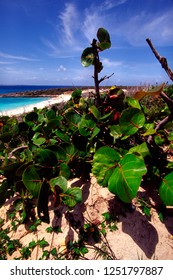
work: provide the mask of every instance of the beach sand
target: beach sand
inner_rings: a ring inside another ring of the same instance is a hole
[[[42,109],[46,107],[50,107],[51,105],[64,103],[68,101],[71,97],[71,94],[62,94],[55,98],[51,98],[45,101],[39,102],[35,104],[29,105],[22,107],[17,107],[16,109],[0,112],[0,116],[9,116],[9,117],[21,115],[25,113],[31,112],[34,108]]]
[[[42,109],[46,107],[49,107],[56,104],[65,104],[71,97],[71,93],[73,92],[64,92],[66,93],[56,96],[58,97],[53,97],[45,101],[42,101],[35,104],[29,105],[22,107],[17,107],[16,109],[5,111],[1,111],[0,113],[0,117],[5,116],[9,116],[9,117],[22,115],[22,114],[30,112],[35,108]],[[93,94],[94,90],[92,89],[88,89],[86,90],[82,90],[82,95],[84,98],[89,96]]]

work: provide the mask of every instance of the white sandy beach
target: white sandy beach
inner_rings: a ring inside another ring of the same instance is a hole
[[[58,104],[63,104],[67,102],[71,97],[71,93],[65,92],[65,93],[49,99],[48,100],[39,102],[35,104],[29,105],[22,107],[17,107],[16,109],[5,111],[0,111],[0,117],[3,116],[9,116],[9,117],[22,115],[22,114],[30,112],[35,108],[42,109],[46,107],[50,107],[51,105]],[[85,98],[93,95],[94,91],[93,89],[85,89],[87,90],[82,90],[82,96]],[[104,91],[103,89],[102,92]]]
[[[64,103],[68,101],[70,99],[71,95],[72,94],[61,94],[55,98],[51,98],[45,101],[39,102],[35,104],[30,105],[23,107],[19,107],[15,109],[6,111],[0,112],[0,116],[8,116],[10,117],[20,115],[24,113],[27,113],[32,111],[35,107],[39,109],[41,109],[45,107],[50,107],[51,105]]]

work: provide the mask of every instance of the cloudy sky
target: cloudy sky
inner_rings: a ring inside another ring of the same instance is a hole
[[[170,81],[168,77],[154,56],[146,42],[146,38],[150,38],[159,53],[167,58],[170,68],[173,68],[173,30],[172,26],[173,10],[173,0],[83,0],[0,0],[0,32],[1,36],[0,51],[0,84],[55,85],[93,85],[93,67],[83,68],[80,61],[80,57],[84,48],[89,47],[93,38],[96,38],[97,29],[102,26],[109,31],[112,44],[111,48],[101,53],[100,58],[104,66],[101,76],[114,74],[110,79],[105,81],[102,85],[129,85],[158,83]]]

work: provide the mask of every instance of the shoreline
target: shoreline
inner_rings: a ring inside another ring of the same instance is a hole
[[[71,95],[73,91],[70,90],[63,93],[63,94],[47,96],[40,95],[37,97],[51,97],[48,100],[39,102],[35,104],[27,105],[23,107],[18,107],[15,109],[4,111],[0,111],[0,117],[9,116],[7,117],[19,116],[23,114],[31,112],[34,108],[41,109],[45,108],[45,107],[49,108],[51,106],[56,104],[59,105],[63,104],[64,105],[71,97]],[[85,97],[86,97],[93,92],[93,89],[91,88],[89,89],[82,90],[82,96]],[[22,97],[29,97],[28,94]],[[8,97],[14,97],[9,95],[8,93]],[[21,97],[23,96],[16,96],[15,94],[15,97]],[[30,98],[35,97],[37,96],[33,96]],[[16,94],[18,94],[17,92]],[[5,95],[4,97],[6,97]]]
[[[34,108],[41,109],[45,108],[46,107],[50,107],[52,105],[63,103],[67,102],[70,98],[72,96],[69,94],[65,94],[67,95],[59,95],[59,97],[53,98],[53,97],[45,101],[42,101],[35,104],[27,105],[23,107],[18,107],[15,109],[4,111],[0,111],[0,117],[7,116],[11,117],[14,116],[18,116],[33,111]]]

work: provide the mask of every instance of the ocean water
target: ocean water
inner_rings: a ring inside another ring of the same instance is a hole
[[[35,98],[22,98],[18,97],[12,98],[8,97],[6,98],[0,98],[0,112],[7,112],[5,111],[16,109],[22,107],[24,108],[29,105],[33,105],[46,100],[51,99],[49,98],[39,98],[41,97]]]
[[[20,107],[24,107],[28,105],[33,105],[46,100],[50,99],[51,98],[43,97],[36,97],[38,98],[30,97],[14,97],[16,98],[6,97],[8,98],[2,97],[4,98],[0,98],[0,112],[4,112],[6,111],[15,109]],[[1,84],[0,89],[0,94],[5,94],[19,92],[33,91],[40,90],[55,88],[68,88],[68,86],[42,86],[44,85],[38,86],[30,86],[26,85],[12,86],[6,86],[8,85],[2,86]]]
[[[14,93],[19,92],[24,92],[29,91],[49,89],[54,88],[70,88],[70,86],[52,86],[44,85],[46,86],[42,85],[38,86],[34,85],[16,85],[12,86],[6,85],[0,85],[0,94]],[[72,89],[72,86],[71,87]]]

